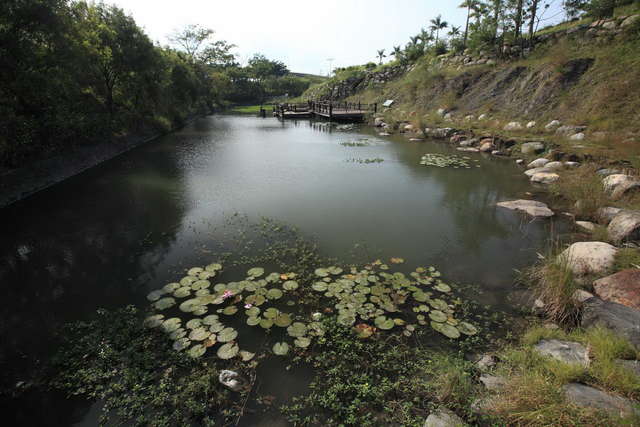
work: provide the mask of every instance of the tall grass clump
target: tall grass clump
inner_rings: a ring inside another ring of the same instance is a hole
[[[562,179],[554,183],[550,187],[550,191],[556,196],[568,201],[572,206],[573,213],[578,217],[590,219],[595,219],[598,208],[608,205],[608,198],[604,191],[600,176],[595,173],[597,166],[590,164],[586,164],[575,169],[566,171],[562,176]]]

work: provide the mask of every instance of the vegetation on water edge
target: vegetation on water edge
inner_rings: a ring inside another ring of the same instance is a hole
[[[233,106],[224,111],[227,111],[225,112],[240,114],[256,114],[256,115],[260,112],[261,108],[267,109],[267,107],[262,105],[236,105],[238,106]]]

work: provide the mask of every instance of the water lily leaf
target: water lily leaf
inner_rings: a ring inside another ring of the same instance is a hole
[[[207,288],[211,285],[210,281],[201,279],[192,283],[191,288],[194,290],[198,290]]]
[[[173,349],[177,351],[181,351],[188,347],[191,343],[189,339],[184,337],[176,340],[173,345]]]
[[[215,334],[211,334],[207,339],[203,341],[203,345],[208,348],[209,347],[211,347],[217,343],[217,338]]]
[[[171,293],[173,292],[180,287],[182,286],[178,283],[172,282],[174,283],[170,283],[164,286],[162,289],[165,293]]]
[[[200,289],[196,291],[195,294],[197,297],[201,296],[205,296],[210,295],[210,291],[207,289]]]
[[[397,257],[393,257],[389,259],[392,264],[397,264],[404,263],[404,259],[402,258]]]
[[[220,331],[217,335],[217,340],[220,342],[228,342],[233,340],[238,336],[238,332],[233,328],[227,327]]]
[[[196,276],[203,271],[204,271],[204,269],[200,267],[194,267],[194,268],[189,269],[187,274],[190,276]]]
[[[156,301],[162,297],[166,292],[163,290],[154,290],[147,295],[147,300],[152,301]]]
[[[287,280],[289,281],[285,281],[282,286],[284,290],[291,291],[297,289],[299,285],[298,284],[297,282],[292,280]]]
[[[255,326],[259,324],[260,322],[260,318],[256,317],[248,317],[246,321],[247,325],[251,326]]]
[[[339,315],[337,318],[337,322],[342,325],[345,326],[351,326],[355,323],[356,319],[354,314],[353,316],[353,313],[349,312],[348,313]]]
[[[248,351],[242,350],[239,351],[240,358],[241,356],[242,361],[250,361],[255,355],[255,353],[252,353]]]
[[[186,276],[180,280],[180,285],[183,286],[189,286],[196,281],[197,281],[197,278],[193,276]]]
[[[202,319],[202,324],[207,325],[212,325],[219,322],[219,316],[215,314],[211,314]]]
[[[283,296],[283,292],[279,289],[275,288],[268,290],[266,296],[269,299],[278,299],[282,297]]]
[[[275,344],[274,343],[273,350],[274,354],[281,356],[282,356],[286,355],[289,351],[289,346],[287,343],[283,342],[279,342]]]
[[[343,271],[343,269],[338,267],[332,266],[327,269],[327,272],[333,275],[340,275]]]
[[[438,291],[443,293],[447,293],[451,292],[451,287],[448,285],[442,282],[441,282],[434,286],[434,289]]]
[[[201,327],[200,327],[191,331],[189,335],[189,339],[195,341],[202,341],[208,338],[211,334],[209,331]]]
[[[268,308],[263,312],[263,316],[268,319],[275,319],[278,315],[280,312],[276,308],[270,307],[271,308]]]
[[[181,287],[174,291],[173,296],[177,298],[184,298],[190,295],[191,293],[191,289],[192,288],[184,286],[186,287]]]
[[[431,325],[433,329],[452,339],[456,339],[460,337],[460,333],[457,328],[446,323],[440,323],[431,321]]]
[[[222,310],[222,313],[226,315],[232,315],[237,313],[238,311],[238,307],[234,305],[230,305],[232,306],[227,306],[226,308]]]
[[[230,359],[236,356],[239,352],[239,347],[234,343],[229,343],[222,345],[217,351],[217,356],[221,359],[225,360]]]
[[[385,316],[379,316],[374,319],[374,322],[375,326],[382,330],[388,330],[392,329],[395,325],[395,323],[392,319],[388,318]]]
[[[262,328],[267,329],[271,328],[273,325],[273,320],[269,319],[261,319],[259,324]]]
[[[429,314],[429,316],[433,321],[442,323],[446,321],[447,319],[447,315],[441,311],[437,310],[432,310]]]
[[[279,327],[287,327],[291,325],[292,324],[292,320],[289,314],[285,313],[281,313],[276,316],[274,320],[274,324]]]
[[[313,283],[312,288],[316,291],[321,292],[325,292],[327,289],[327,285],[325,282],[319,281]]]
[[[429,303],[433,308],[437,310],[444,311],[448,310],[448,304],[444,301],[440,299],[434,299],[429,301]]]
[[[162,330],[168,333],[172,332],[176,330],[180,327],[181,323],[181,319],[176,317],[162,321]]]
[[[218,263],[214,263],[207,265],[205,268],[205,270],[210,272],[214,272],[214,273],[222,269],[222,265]]]
[[[185,301],[180,304],[179,309],[184,312],[192,312],[199,308],[203,304],[200,304],[199,298],[203,297],[200,297],[191,299]]]
[[[310,345],[311,341],[308,337],[299,337],[294,340],[294,345],[297,347],[302,348],[306,348]]]
[[[375,328],[367,324],[363,323],[362,323],[355,326],[354,330],[357,334],[358,338],[363,339],[369,338],[370,337],[374,334],[375,330]]]
[[[290,336],[295,337],[300,337],[306,335],[307,331],[307,328],[305,324],[300,322],[295,322],[287,328],[287,332]]]
[[[208,310],[207,309],[205,306],[198,306],[192,313],[195,315],[200,316],[206,314]]]
[[[164,315],[160,314],[155,314],[157,315],[152,315],[148,317],[144,320],[143,325],[148,328],[155,328],[161,326],[164,318]]]
[[[186,327],[189,329],[195,329],[201,326],[203,322],[202,319],[198,318],[193,318],[186,323]]]
[[[253,307],[251,307],[245,310],[245,314],[249,317],[257,317],[260,313],[261,312],[260,308],[251,306]]]
[[[262,276],[264,273],[264,269],[260,267],[255,267],[248,270],[247,273],[248,276],[256,278]]]
[[[193,346],[187,351],[188,355],[193,358],[198,358],[202,356],[206,351],[206,347],[201,344],[197,344]]]
[[[218,333],[224,329],[225,327],[223,324],[218,322],[219,323],[215,323],[210,326],[209,329],[212,333]]]
[[[154,303],[154,307],[158,310],[163,310],[171,307],[175,305],[176,303],[174,298],[170,297],[164,297]]]
[[[465,322],[460,322],[457,326],[458,331],[466,335],[476,335],[478,332],[477,328],[473,325],[469,323]]]
[[[254,294],[247,296],[245,299],[245,303],[252,304],[252,305],[259,306],[263,304],[266,300],[265,296],[261,295]]]
[[[323,268],[317,268],[315,271],[315,275],[319,277],[325,277],[329,275],[329,273],[327,269]]]
[[[186,336],[186,330],[183,328],[179,328],[174,331],[169,333],[169,335],[170,339],[174,341],[184,337]]]
[[[214,272],[206,271],[206,270],[198,274],[198,278],[202,280],[206,280],[212,278],[216,276],[216,273]]]

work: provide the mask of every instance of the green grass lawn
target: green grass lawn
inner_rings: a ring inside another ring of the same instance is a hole
[[[258,114],[260,110],[261,105],[249,105],[247,106],[235,106],[231,107],[227,111],[231,113],[246,114]],[[265,105],[261,106],[266,109],[270,108],[269,107]]]

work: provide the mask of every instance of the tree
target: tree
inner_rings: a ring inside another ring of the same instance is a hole
[[[169,36],[169,40],[175,45],[179,46],[189,57],[195,60],[198,53],[203,45],[209,38],[213,36],[214,32],[212,29],[207,28],[197,25],[189,25],[181,30],[176,30]]]
[[[451,37],[456,37],[460,35],[461,34],[459,26],[451,26],[450,30],[447,34]]]
[[[479,0],[465,0],[457,7],[467,9],[467,15],[465,27],[463,47],[464,45],[466,48],[468,38],[469,28],[469,24],[471,16],[473,11],[477,10],[479,7]]]
[[[445,21],[443,21],[441,15],[439,15],[435,18],[430,20],[431,24],[429,28],[436,32],[435,42],[437,46],[438,43],[439,37],[439,31],[448,27],[448,23]]]
[[[379,63],[381,66],[383,58],[384,58],[386,57],[385,53],[385,49],[380,49],[382,50],[377,50],[377,56],[379,60]]]

